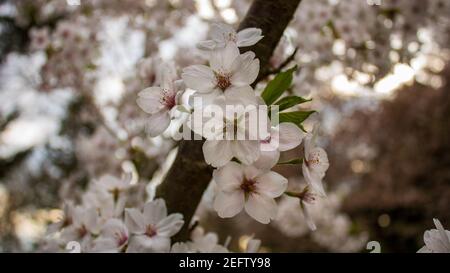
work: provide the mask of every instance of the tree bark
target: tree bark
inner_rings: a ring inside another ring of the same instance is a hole
[[[173,239],[175,241],[185,241],[189,239],[189,225],[203,194],[212,178],[213,168],[205,163],[202,149],[203,141],[185,140],[181,140],[178,153],[174,162],[161,185],[157,189],[156,194],[156,198],[163,198],[166,202],[169,213],[173,213],[177,212],[183,214],[185,223],[183,227],[180,231]],[[260,75],[264,75],[266,71],[270,69],[269,65],[269,61],[285,29],[292,18],[301,0],[255,0],[252,4],[244,19],[239,26],[239,30],[251,27],[261,28],[264,38],[258,43],[251,47],[244,48],[243,51],[253,51],[260,60]]]

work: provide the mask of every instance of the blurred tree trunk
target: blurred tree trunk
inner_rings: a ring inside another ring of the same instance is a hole
[[[205,190],[211,180],[213,168],[206,164],[203,155],[202,149],[203,141],[192,141],[182,140],[179,146],[179,150],[176,158],[172,166],[166,176],[162,184],[157,189],[156,196],[165,199],[169,213],[178,212],[183,214],[185,223],[182,229],[174,238],[175,241],[185,241],[189,239],[189,225]],[[266,71],[270,69],[269,65],[269,61],[285,29],[292,18],[301,0],[255,0],[252,4],[246,16],[239,26],[239,30],[251,27],[261,28],[264,37],[261,41],[252,47],[244,48],[244,52],[250,50],[255,52],[256,56],[260,61],[260,75],[264,75]]]

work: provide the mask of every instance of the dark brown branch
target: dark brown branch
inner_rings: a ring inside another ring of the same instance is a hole
[[[157,189],[156,196],[165,199],[169,213],[178,212],[184,215],[185,224],[180,232],[174,237],[174,241],[185,241],[189,239],[189,224],[195,212],[203,194],[212,178],[212,173],[213,169],[205,163],[202,150],[203,141],[191,141],[183,140],[180,144],[177,156],[172,166],[168,172],[163,182]],[[245,48],[244,51],[252,50],[260,60],[260,72],[263,76],[269,68],[269,61],[285,29],[292,18],[301,0],[255,0],[249,10],[246,16],[240,25],[239,30],[251,27],[256,27],[262,29],[264,37],[261,41],[254,46]]]

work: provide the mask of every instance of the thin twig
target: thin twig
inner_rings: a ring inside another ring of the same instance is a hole
[[[298,51],[298,47],[296,47],[293,53],[286,58],[277,68],[268,70],[263,74],[258,77],[254,84],[255,85],[259,82],[263,80],[268,77],[268,76],[277,74],[281,72],[288,64],[294,60],[295,56]]]

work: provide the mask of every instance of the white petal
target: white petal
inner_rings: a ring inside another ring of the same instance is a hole
[[[178,242],[174,244],[173,244],[170,251],[172,253],[192,253],[194,252],[187,243]]]
[[[251,46],[257,43],[257,42],[263,38],[262,34],[262,30],[257,28],[247,28],[242,30],[237,33],[237,45],[240,47],[244,47]]]
[[[259,66],[260,64],[258,59],[252,59],[248,57],[248,55],[244,58],[240,57],[242,58],[238,68],[234,72],[230,80],[233,85],[240,86],[249,85],[253,83],[256,79],[258,75],[259,71]]]
[[[278,163],[280,156],[280,152],[276,150],[272,151],[261,151],[259,157],[257,161],[253,163],[253,167],[254,166],[260,169],[270,170],[272,168]]]
[[[160,74],[161,87],[166,90],[169,90],[174,91],[175,89],[175,85],[174,83],[177,79],[177,74],[175,66],[173,63],[163,63],[160,69],[161,73]]]
[[[232,146],[231,144],[233,154],[239,161],[246,165],[250,165],[254,163],[258,158],[260,154],[259,143],[259,141],[245,140],[239,140],[235,141],[232,141]]]
[[[173,213],[175,214],[171,214],[167,217],[158,223],[156,227],[158,236],[169,237],[170,237],[176,234],[182,227],[184,223],[183,219],[183,215],[179,213]]]
[[[234,61],[238,58],[239,58],[239,50],[235,44],[233,43],[226,43],[228,44],[224,47],[226,48],[214,50],[211,54],[210,61],[210,65],[212,69],[216,72],[220,73],[221,72],[227,73],[231,72]]]
[[[207,41],[202,41],[198,43],[197,43],[196,47],[201,50],[209,51],[213,50],[217,47],[217,43],[215,41],[211,40],[205,40]]]
[[[102,235],[103,237],[112,238],[116,239],[115,238],[118,234],[123,235],[128,237],[128,229],[125,225],[121,220],[112,218],[107,221],[102,228]]]
[[[125,223],[130,233],[137,234],[143,234],[145,231],[145,226],[144,219],[142,213],[137,209],[131,208],[125,210]]]
[[[447,233],[445,229],[443,227],[441,223],[438,219],[434,218],[433,221],[436,227],[439,232],[441,239],[442,242],[446,249],[446,250],[450,252],[450,238]]]
[[[151,114],[155,113],[159,111],[164,107],[161,102],[162,94],[162,89],[159,87],[150,87],[145,89],[138,93],[138,97],[136,101],[139,107],[144,111],[150,114]]]
[[[279,124],[279,150],[282,151],[287,151],[295,148],[300,145],[303,138],[305,134],[301,131],[299,127],[292,123],[285,123],[287,122]]]
[[[244,205],[245,197],[243,191],[237,190],[233,192],[219,192],[216,196],[214,200],[214,209],[218,212],[219,217],[223,218],[227,218],[232,217],[236,215],[243,209]]]
[[[225,96],[227,105],[241,105],[245,106],[250,105],[257,105],[258,101],[258,99],[256,95],[254,90],[248,85],[244,86],[238,87],[231,87],[226,90],[224,94]]]
[[[92,248],[92,252],[97,253],[118,253],[119,251],[119,247],[118,247],[116,242],[114,239],[110,238],[99,237],[99,238],[95,240],[93,250]]]
[[[207,93],[212,92],[216,85],[216,79],[214,73],[208,66],[202,65],[193,65],[183,69],[183,72],[181,76],[184,82],[188,88],[195,90],[202,93]]]
[[[274,198],[281,196],[287,188],[288,180],[284,177],[277,173],[272,171],[271,171],[261,175],[256,178],[257,184],[258,192],[261,192],[269,197]]]
[[[219,190],[230,192],[238,189],[242,182],[244,177],[243,172],[243,167],[239,164],[235,162],[229,162],[224,166],[218,169],[213,172],[213,177]]]
[[[271,198],[262,194],[251,194],[248,198],[247,202],[245,204],[245,211],[253,218],[259,222],[264,224],[268,224],[271,219],[275,219],[277,212],[277,207],[276,203],[273,198]]]
[[[211,37],[217,42],[225,43],[228,41],[228,37],[232,36],[236,34],[235,30],[230,26],[226,24],[220,23],[216,23],[211,25]]]
[[[316,174],[311,172],[309,168],[307,167],[305,163],[303,163],[302,166],[303,175],[307,183],[311,186],[313,190],[319,194],[321,196],[326,196],[326,195],[322,182],[323,175],[322,177],[320,177]]]
[[[156,224],[167,216],[167,210],[165,202],[163,199],[156,199],[156,200],[149,202],[148,202],[144,205],[143,214],[145,225],[156,225]]]
[[[315,224],[309,212],[309,208],[308,210],[307,205],[305,202],[301,201],[301,208],[306,222],[311,231],[315,231],[317,229]]]
[[[91,208],[93,209],[87,209],[84,211],[83,220],[85,226],[90,232],[94,234],[98,234],[100,231],[101,225],[100,227],[99,216],[97,209]]]
[[[265,170],[261,170],[252,165],[250,166],[245,166],[244,171],[244,175],[246,179],[250,180],[254,180],[259,176],[265,173]]]
[[[221,167],[228,163],[233,157],[232,150],[230,146],[230,141],[222,140],[224,141],[210,140],[212,141],[206,140],[203,146],[203,152],[206,162],[216,168]]]
[[[170,123],[170,116],[168,111],[164,109],[159,112],[153,114],[147,118],[146,125],[146,131],[151,137],[155,137],[161,134],[169,127]]]
[[[325,174],[325,173],[329,167],[329,163],[327,154],[325,150],[319,147],[314,147],[316,148],[311,149],[309,154],[307,156],[308,161],[311,172],[316,173],[318,177],[322,179]]]
[[[219,96],[223,95],[223,92],[219,89],[213,89],[213,91],[209,93],[198,93],[200,92],[195,93],[189,97],[189,104],[190,106],[203,107],[213,104],[214,100],[218,98]]]
[[[149,237],[145,235],[138,235],[140,236],[135,236],[130,239],[130,243],[128,247],[127,252],[133,252],[131,253],[138,252],[169,252],[170,248],[170,238],[157,236]]]

